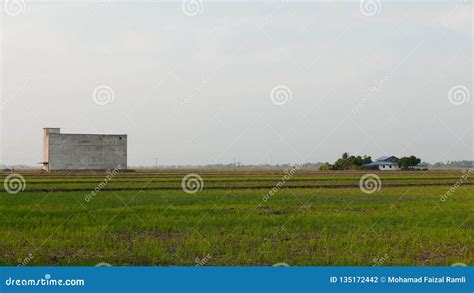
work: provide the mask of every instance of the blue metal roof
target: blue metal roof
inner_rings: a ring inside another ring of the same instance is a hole
[[[383,165],[397,165],[397,164],[390,162],[374,162],[367,164],[361,166],[364,167],[380,166]]]
[[[378,161],[383,161],[388,159],[392,157],[393,156],[383,156],[375,160]]]

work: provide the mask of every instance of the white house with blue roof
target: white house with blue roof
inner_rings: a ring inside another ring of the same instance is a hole
[[[379,170],[384,171],[395,171],[400,170],[400,169],[397,163],[398,159],[397,157],[393,156],[384,156],[382,157],[375,160],[377,161],[367,164],[366,164],[361,167],[378,167]]]

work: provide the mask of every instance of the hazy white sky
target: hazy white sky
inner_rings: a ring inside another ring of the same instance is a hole
[[[373,156],[414,154],[429,162],[452,160],[472,159],[472,114],[473,18],[472,5],[458,1],[424,2],[355,1],[351,2],[287,1],[246,2],[186,1],[163,2],[135,1],[63,1],[35,1],[9,0],[16,3],[2,3],[1,38],[2,123],[1,164],[34,164],[42,160],[42,127],[61,127],[63,132],[80,133],[128,133],[130,165],[154,165],[156,156],[160,165],[226,163],[235,159],[244,163],[285,163],[333,161],[343,152]]]

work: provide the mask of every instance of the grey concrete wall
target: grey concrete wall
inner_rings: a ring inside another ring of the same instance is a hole
[[[47,154],[49,171],[60,170],[112,170],[120,165],[122,170],[127,168],[127,135],[105,135],[83,134],[65,134],[48,132],[46,139],[48,147]]]
[[[48,171],[48,165],[44,163],[49,161],[49,134],[52,133],[60,133],[60,128],[44,128],[43,130],[43,170]]]

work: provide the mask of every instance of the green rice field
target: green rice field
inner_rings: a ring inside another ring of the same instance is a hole
[[[190,170],[169,169],[148,171],[120,172],[116,175],[104,173],[42,173],[38,171],[20,172],[24,180],[19,193],[13,194],[2,188],[0,192],[0,266],[93,266],[106,263],[115,266],[269,266],[278,265],[301,266],[447,266],[455,264],[474,265],[474,179],[466,178],[460,183],[463,173],[459,171],[367,172],[329,172],[301,169],[291,175],[288,170],[245,169],[225,170],[202,169]],[[372,194],[360,188],[360,178],[367,173],[374,173],[381,179]],[[198,174],[202,179],[184,185],[183,178],[189,174]],[[0,176],[4,180],[10,174],[3,172]]]

